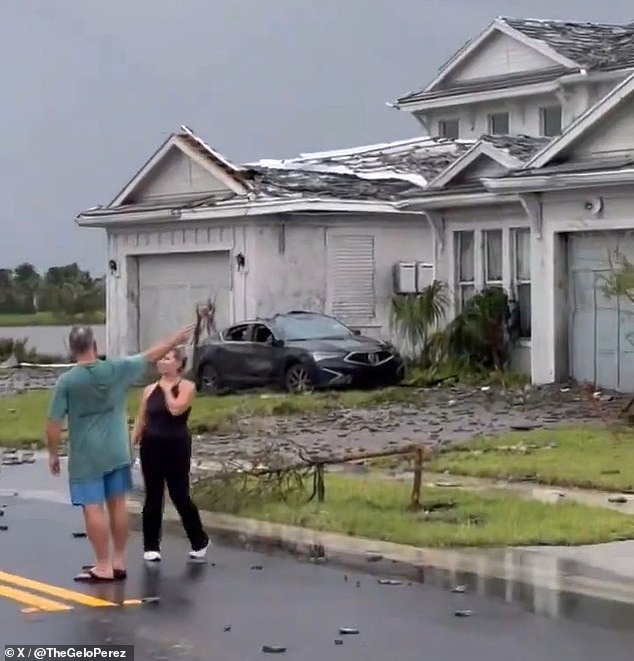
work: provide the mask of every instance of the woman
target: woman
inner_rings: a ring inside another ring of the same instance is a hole
[[[183,526],[191,544],[190,559],[204,559],[211,541],[203,529],[198,509],[190,497],[191,436],[187,424],[195,391],[195,384],[181,377],[187,360],[183,350],[177,347],[156,363],[160,377],[158,382],[151,384],[144,389],[138,417],[132,435],[133,442],[140,444],[140,463],[145,486],[145,499],[142,516],[144,545],[144,559],[148,561],[161,561],[160,545],[165,485],[182,522]]]

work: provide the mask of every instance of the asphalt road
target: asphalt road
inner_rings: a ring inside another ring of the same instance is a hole
[[[238,661],[276,657],[262,652],[262,645],[286,646],[284,658],[303,661],[346,660],[369,661],[439,659],[446,661],[488,661],[498,657],[510,661],[534,661],[538,659],[631,661],[634,644],[634,630],[594,626],[569,620],[554,620],[529,614],[522,607],[467,592],[461,595],[425,584],[380,585],[376,576],[354,573],[327,565],[304,564],[282,555],[268,555],[245,550],[214,548],[206,564],[195,564],[187,561],[187,542],[174,536],[164,542],[164,561],[159,565],[143,566],[139,534],[135,533],[131,541],[128,580],[113,586],[80,586],[71,579],[91,557],[88,540],[73,538],[72,531],[82,530],[80,512],[62,503],[48,502],[25,491],[19,497],[0,497],[7,506],[4,521],[9,530],[0,533],[0,641],[4,644],[134,644],[136,660],[175,659]],[[16,602],[13,590],[20,590],[22,600],[47,599],[70,610],[23,612],[36,605]],[[33,475],[26,466],[3,470],[0,481],[2,489],[16,484],[15,475]],[[77,603],[77,592],[118,604],[102,607]],[[120,605],[125,600],[160,596],[160,603]],[[357,628],[359,635],[339,636],[339,627]],[[473,609],[472,617],[455,617],[456,609]]]

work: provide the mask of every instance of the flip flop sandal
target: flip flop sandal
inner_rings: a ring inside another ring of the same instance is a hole
[[[113,580],[125,580],[127,577],[127,570],[123,569],[113,569]],[[94,568],[94,565],[82,565],[83,572],[88,572]]]
[[[116,580],[113,575],[113,578],[104,577],[97,575],[92,568],[79,574],[74,577],[74,581],[78,582],[87,583],[110,583]]]

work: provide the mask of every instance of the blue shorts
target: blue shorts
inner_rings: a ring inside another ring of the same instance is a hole
[[[82,481],[70,481],[70,493],[72,505],[81,506],[95,504],[101,504],[112,498],[124,495],[132,490],[132,479],[130,466],[125,466],[105,474],[101,479]]]

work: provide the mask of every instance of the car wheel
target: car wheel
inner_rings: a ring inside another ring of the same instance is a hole
[[[286,370],[284,384],[287,391],[291,393],[303,393],[312,391],[313,387],[311,378],[308,369],[303,365],[297,363],[292,365]]]
[[[211,364],[205,364],[200,372],[199,387],[201,392],[207,394],[217,394],[219,390],[219,379],[217,370]]]

